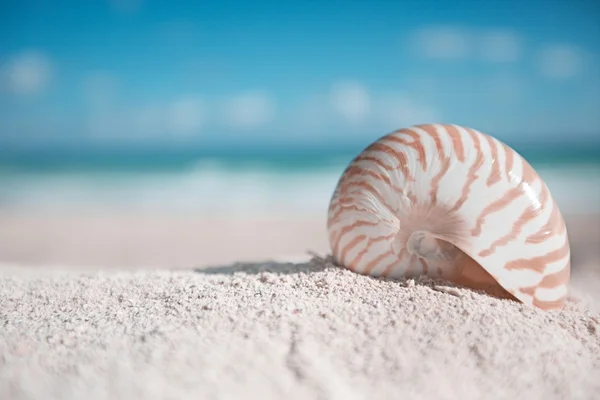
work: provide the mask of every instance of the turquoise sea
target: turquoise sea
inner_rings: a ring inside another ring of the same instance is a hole
[[[324,213],[338,178],[346,165],[367,143],[358,143],[344,147],[331,145],[295,146],[242,146],[237,148],[165,147],[132,148],[99,146],[82,148],[75,147],[0,149],[0,207],[7,208],[30,206],[69,210],[79,206],[156,211],[174,211],[215,213],[242,216],[252,213]],[[581,146],[577,147],[525,145],[513,147],[530,162],[546,182],[561,208],[569,212],[600,211],[600,146]]]

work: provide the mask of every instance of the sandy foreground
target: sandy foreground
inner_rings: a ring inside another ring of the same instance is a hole
[[[319,257],[296,262],[268,261],[303,254],[308,249],[327,254],[325,230],[318,218],[258,218],[241,221],[167,216],[64,215],[0,213],[0,399],[456,399],[597,399],[600,392],[600,254],[600,218],[593,216],[567,218],[573,253],[572,297],[564,311],[545,312],[440,282],[427,280],[389,281],[362,276],[340,268]]]

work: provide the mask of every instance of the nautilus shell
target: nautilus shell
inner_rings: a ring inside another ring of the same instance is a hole
[[[425,275],[446,280],[508,298],[545,310],[562,308],[567,297],[570,274],[570,245],[563,217],[547,186],[529,163],[510,147],[493,137],[470,128],[455,125],[429,124],[402,129],[381,137],[352,160],[339,179],[329,205],[327,226],[333,257],[339,265],[361,274],[394,278],[407,278]]]

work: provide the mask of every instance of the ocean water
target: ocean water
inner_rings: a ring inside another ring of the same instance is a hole
[[[91,207],[112,210],[165,211],[204,213],[243,217],[255,214],[325,214],[330,197],[341,174],[348,163],[364,146],[358,145],[350,148],[329,147],[274,149],[179,149],[100,149],[81,151],[71,150],[6,151],[0,154],[0,207],[9,210],[18,207],[70,210],[80,207]],[[541,150],[533,146],[519,151],[532,165],[546,182],[563,212],[575,213],[600,212],[600,151],[594,148],[568,149],[557,147]]]

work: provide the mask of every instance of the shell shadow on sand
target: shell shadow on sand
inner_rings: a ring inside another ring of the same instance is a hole
[[[236,273],[243,273],[251,275],[267,272],[285,275],[294,274],[320,272],[331,268],[340,269],[341,267],[335,264],[331,255],[324,257],[324,258],[316,254],[309,252],[312,257],[309,261],[299,263],[291,262],[263,261],[264,262],[237,262],[233,264],[218,266],[213,266],[194,269],[194,272],[212,275],[232,275]]]
[[[350,273],[350,271],[336,263],[332,255],[330,254],[324,257],[310,251],[309,252],[311,259],[301,263],[289,262],[268,261],[262,262],[238,262],[233,264],[218,266],[213,266],[193,269],[197,273],[211,275],[233,275],[239,273],[250,275],[257,275],[261,273],[272,273],[281,275],[306,274],[321,272],[328,270],[338,270],[344,273]],[[466,290],[500,299],[517,301],[514,299],[508,298],[502,293],[480,290],[469,287],[456,284],[450,281],[423,276],[415,278],[399,278],[377,277],[359,274],[366,279],[371,279],[388,281],[397,283],[399,285],[408,287],[415,286],[427,286],[433,290],[455,296],[458,290],[466,289]]]
[[[239,273],[250,275],[257,275],[263,273],[272,273],[282,275],[307,274],[322,272],[329,270],[337,270],[343,273],[354,273],[336,263],[332,255],[323,256],[311,251],[307,251],[311,258],[304,262],[287,262],[275,261],[253,262],[238,262],[226,265],[197,268],[192,271],[197,273],[211,275],[232,275]],[[444,293],[448,295],[461,297],[464,290],[497,299],[513,302],[516,306],[521,306],[520,302],[513,298],[509,297],[503,292],[491,290],[483,290],[457,284],[447,280],[425,276],[420,276],[416,278],[399,278],[377,277],[362,275],[365,279],[371,279],[389,281],[405,287],[418,286],[425,286],[434,291]],[[570,294],[565,305],[567,309],[578,309],[586,303],[578,294]]]

